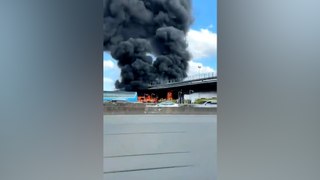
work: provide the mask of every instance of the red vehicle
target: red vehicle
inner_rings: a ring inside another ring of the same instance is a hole
[[[145,103],[156,103],[158,102],[158,98],[153,96],[155,95],[154,94],[150,95],[148,94],[144,94],[144,96],[138,96],[138,102]]]

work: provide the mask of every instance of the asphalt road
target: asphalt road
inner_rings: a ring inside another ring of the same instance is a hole
[[[216,133],[216,125],[217,119],[216,115],[121,115],[104,115],[104,179],[107,180],[216,180]]]

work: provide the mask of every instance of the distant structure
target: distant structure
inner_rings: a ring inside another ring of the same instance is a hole
[[[168,100],[173,100],[179,103],[187,103],[185,102],[194,103],[197,99],[206,98],[217,98],[217,77],[216,73],[202,73],[204,74],[199,74],[195,76],[191,76],[182,80],[174,80],[158,83],[157,84],[153,83],[149,84],[149,88],[144,90],[138,90],[138,96],[145,94],[154,94],[159,100],[163,99]]]
[[[103,100],[104,102],[113,101],[117,101],[134,102],[138,102],[138,96],[137,92],[118,91],[104,91],[103,96]]]
[[[149,84],[149,87],[143,90],[137,90],[136,92],[120,91],[104,91],[104,101],[124,101],[129,102],[152,103],[156,103],[164,101],[175,101],[182,104],[187,103],[194,103],[197,99],[206,98],[217,98],[217,75],[214,73],[204,73],[196,76],[192,76],[187,78],[183,80],[174,80],[160,83],[156,84]]]

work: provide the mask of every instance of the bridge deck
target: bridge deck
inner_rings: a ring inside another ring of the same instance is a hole
[[[204,84],[213,83],[217,82],[217,78],[215,77],[207,77],[209,78],[204,78],[191,80],[178,82],[167,83],[161,84],[151,85],[150,84],[149,89],[161,89],[173,87],[179,87],[191,85]]]

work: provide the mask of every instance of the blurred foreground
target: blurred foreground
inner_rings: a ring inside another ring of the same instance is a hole
[[[104,180],[151,180],[216,180],[216,167],[217,135],[216,126],[217,119],[216,115],[116,115],[104,115]]]
[[[114,115],[137,114],[195,114],[203,115],[206,114],[211,114],[213,115],[217,113],[217,105],[215,104],[206,106],[204,105],[181,105],[165,106],[159,106],[159,104],[155,104],[133,103],[128,103],[110,102],[104,104],[104,114]]]

